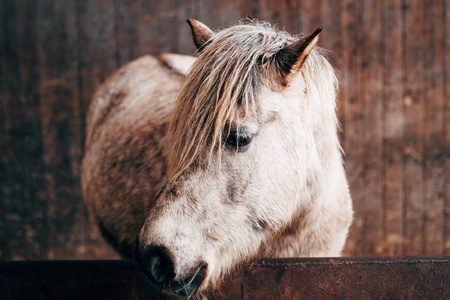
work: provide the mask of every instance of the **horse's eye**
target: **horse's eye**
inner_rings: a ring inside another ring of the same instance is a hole
[[[231,147],[238,148],[247,146],[251,141],[253,136],[251,134],[243,132],[239,132],[235,130],[230,130],[230,131],[226,140],[226,144]]]

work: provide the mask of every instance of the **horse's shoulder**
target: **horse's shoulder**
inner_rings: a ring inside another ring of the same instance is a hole
[[[168,63],[150,55],[145,55],[134,60],[126,64],[116,71],[103,82],[96,90],[91,101],[87,119],[87,132],[88,136],[94,132],[114,115],[118,112],[129,111],[130,115],[133,111],[141,111],[146,110],[155,111],[159,107],[169,104],[166,98],[175,99],[174,93],[178,92],[184,78],[183,74],[169,66]]]

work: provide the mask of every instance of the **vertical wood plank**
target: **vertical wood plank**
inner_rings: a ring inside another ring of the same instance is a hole
[[[48,238],[49,249],[46,255],[47,259],[66,258],[82,258],[89,255],[86,250],[86,245],[89,241],[88,236],[90,231],[87,220],[87,212],[82,201],[80,182],[80,166],[83,152],[84,130],[82,104],[78,93],[77,72],[77,42],[75,2],[69,1],[62,3],[58,2],[38,1],[38,9],[37,14],[39,18],[38,37],[41,42],[38,46],[38,59],[39,75],[41,82],[38,92],[40,100],[39,114],[42,124],[41,138],[43,143],[45,167],[44,176],[46,180],[45,193],[45,200],[48,206],[45,214],[48,224],[48,231],[42,238]]]
[[[70,172],[68,164],[63,163],[68,159],[66,151],[67,140],[61,140],[67,137],[67,122],[68,116],[63,112],[65,109],[64,105],[58,106],[61,96],[61,103],[67,104],[64,93],[71,93],[70,88],[66,84],[68,73],[64,73],[68,66],[64,56],[64,50],[61,46],[64,38],[61,29],[55,21],[55,10],[51,2],[37,1],[37,13],[39,21],[37,29],[38,38],[40,42],[37,47],[40,84],[38,92],[40,102],[38,111],[42,126],[41,132],[45,163],[43,176],[46,180],[46,184],[43,188],[47,196],[47,208],[45,212],[45,220],[48,224],[48,235],[40,237],[50,245],[45,257],[50,259],[54,258],[58,239],[65,239],[57,229],[58,226],[62,226],[61,230],[67,229],[68,222],[64,225],[58,217],[61,212],[59,209],[68,205],[66,209],[70,211],[73,207],[72,203],[67,202],[58,187],[66,185]],[[61,122],[57,122],[55,118],[59,118]],[[57,206],[58,201],[63,205]],[[68,215],[61,213],[65,217]]]
[[[404,195],[403,192],[403,138],[405,127],[405,119],[403,114],[402,89],[402,9],[400,1],[384,1],[383,17],[383,31],[382,35],[384,38],[383,49],[384,53],[383,58],[383,89],[384,107],[383,130],[384,134],[383,155],[384,159],[383,164],[384,177],[383,190],[383,226],[383,237],[380,243],[384,255],[393,255],[397,256],[402,255],[403,232],[402,211]]]
[[[0,258],[7,256],[6,245],[7,240],[6,235],[7,228],[6,213],[6,200],[7,188],[6,184],[8,176],[6,172],[8,161],[7,149],[10,143],[7,132],[7,111],[8,109],[6,104],[10,101],[6,91],[7,87],[6,78],[6,39],[4,29],[6,28],[5,24],[6,22],[5,1],[0,1],[0,80],[0,99],[3,99],[0,102],[0,228],[4,228],[0,232]]]
[[[405,170],[405,183],[406,217],[405,223],[407,236],[406,253],[424,254],[424,226],[423,218],[425,210],[424,193],[423,183],[424,179],[423,167],[424,163],[423,158],[423,140],[424,134],[423,130],[424,110],[424,74],[425,70],[423,57],[424,53],[423,29],[424,25],[424,9],[422,1],[409,0],[404,3],[404,15],[405,21],[404,28],[405,56],[404,71],[405,75],[404,112],[406,123],[404,152]]]
[[[448,255],[450,254],[450,40],[448,37],[450,33],[450,2],[446,0],[444,1],[443,16],[443,34],[444,38],[442,43],[443,51],[443,62],[444,67],[443,78],[443,88],[444,106],[443,110],[444,114],[443,119],[443,138],[444,172],[443,176],[444,180],[444,201],[443,220],[444,218],[443,227],[443,254]]]
[[[383,100],[381,96],[382,82],[381,51],[382,47],[381,24],[381,16],[382,6],[380,1],[372,0],[364,1],[363,7],[362,28],[364,36],[363,44],[361,46],[363,49],[363,58],[361,66],[363,74],[364,95],[363,96],[365,121],[364,119],[365,135],[364,145],[365,149],[364,162],[360,162],[365,167],[364,176],[364,212],[363,251],[364,255],[380,255],[383,250],[380,244],[382,229],[382,201],[381,197],[382,175],[382,171],[381,166],[383,161],[382,150],[382,138]]]
[[[12,256],[9,250],[7,233],[9,230],[9,222],[6,217],[8,213],[8,203],[11,196],[10,187],[12,183],[11,182],[9,172],[11,161],[10,155],[8,153],[11,148],[11,140],[9,134],[10,123],[9,116],[11,112],[9,110],[9,104],[11,101],[11,97],[9,89],[13,85],[9,82],[12,81],[9,77],[11,73],[8,72],[7,44],[6,40],[7,34],[7,27],[8,18],[11,17],[11,11],[7,12],[8,1],[0,1],[0,86],[0,98],[2,99],[0,102],[0,137],[0,227],[4,229],[0,233],[0,258]]]
[[[424,104],[425,108],[424,133],[424,180],[424,194],[426,203],[424,221],[424,254],[431,255],[441,254],[443,247],[443,220],[442,211],[444,210],[443,191],[444,187],[443,168],[444,164],[443,139],[443,110],[444,106],[443,89],[443,48],[442,41],[444,40],[443,31],[443,10],[442,1],[424,1],[425,9],[425,26],[424,35],[426,50],[424,59],[426,68],[425,73],[425,91]]]
[[[363,136],[364,138],[363,124],[364,120],[362,96],[361,89],[362,85],[360,68],[361,56],[361,33],[359,29],[361,24],[361,16],[359,2],[348,0],[344,0],[343,5],[342,17],[343,21],[343,54],[342,58],[343,62],[342,72],[345,77],[342,87],[342,92],[345,112],[346,137],[344,145],[344,149],[346,154],[345,160],[348,179],[353,201],[353,205],[355,213],[353,223],[349,232],[349,237],[344,252],[348,255],[355,256],[363,254],[363,250],[364,208],[364,169],[361,162],[364,161],[364,153]]]
[[[48,223],[45,214],[46,206],[45,191],[41,190],[45,184],[45,180],[42,176],[44,165],[42,158],[43,152],[40,131],[41,125],[37,113],[39,109],[39,101],[36,88],[39,84],[39,78],[36,60],[36,46],[37,42],[36,29],[37,19],[35,13],[37,4],[33,1],[20,2],[10,1],[5,1],[2,7],[5,11],[3,27],[5,58],[3,66],[5,97],[1,99],[5,112],[3,122],[8,144],[5,148],[6,152],[3,161],[5,182],[0,183],[3,195],[0,199],[4,204],[4,217],[6,224],[4,236],[7,242],[2,254],[11,259],[35,259],[44,257],[48,248],[47,240],[42,238],[46,236]]]

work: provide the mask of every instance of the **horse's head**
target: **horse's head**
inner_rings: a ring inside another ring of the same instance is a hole
[[[139,235],[136,248],[136,259],[151,281],[166,291],[182,296],[188,296],[216,285],[227,272],[240,263],[263,254],[287,256],[296,252],[286,243],[282,255],[272,244],[301,213],[311,207],[316,183],[332,154],[331,147],[337,148],[335,105],[335,76],[330,65],[314,47],[318,40],[320,29],[305,38],[293,37],[261,23],[238,25],[214,34],[207,26],[190,18],[190,24],[199,56],[186,78],[169,125],[168,133],[173,142],[169,162],[168,182],[160,193]]]

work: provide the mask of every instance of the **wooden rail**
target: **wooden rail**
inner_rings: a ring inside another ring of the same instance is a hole
[[[264,260],[248,264],[231,276],[222,289],[224,299],[450,299],[450,257],[417,257],[389,258],[382,257],[378,258],[352,258],[278,259]],[[110,261],[40,261],[0,262],[0,299],[166,299],[150,286],[145,277],[133,261],[108,260]]]

